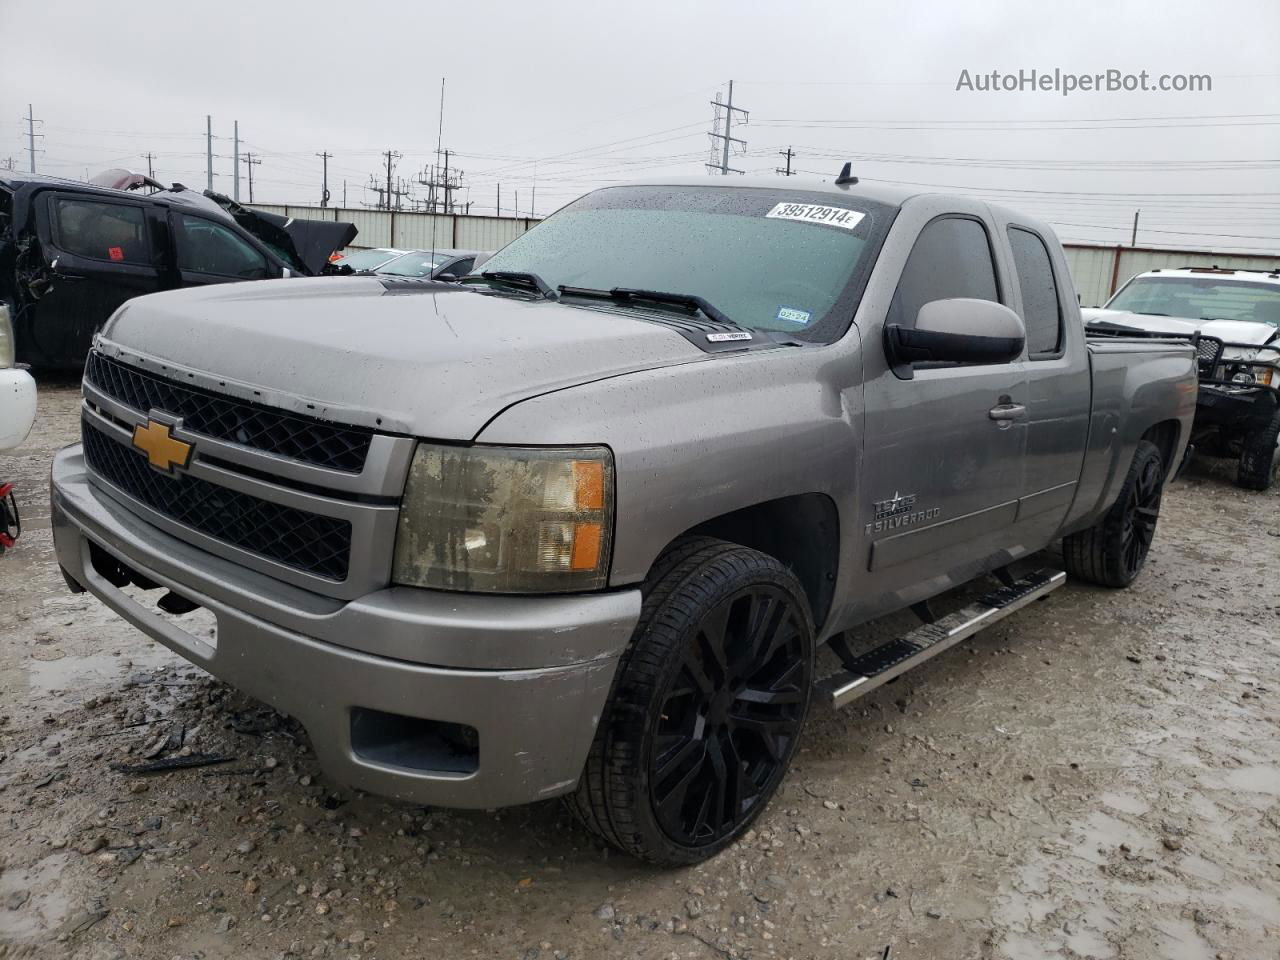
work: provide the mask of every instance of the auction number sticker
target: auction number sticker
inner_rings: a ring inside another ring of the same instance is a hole
[[[781,202],[766,214],[766,218],[783,219],[829,225],[851,230],[855,228],[866,214],[844,208],[803,203]]]

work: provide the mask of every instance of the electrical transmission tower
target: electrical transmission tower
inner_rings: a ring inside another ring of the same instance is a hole
[[[785,157],[786,163],[785,169],[781,168],[775,168],[775,172],[789,177],[796,174],[791,167],[791,162],[795,155],[790,146],[784,151],[779,151],[779,155]]]
[[[450,167],[451,150],[444,149],[436,152],[443,162],[424,167],[417,179],[418,183],[428,188],[428,195],[424,205],[428,212],[450,214],[455,210],[454,194],[465,188],[463,183],[464,171]]]
[[[385,159],[385,174],[371,175],[368,188],[378,194],[377,209],[398,210],[403,209],[403,199],[410,196],[409,182],[394,177],[395,165],[402,156],[400,152],[390,150],[382,152]],[[380,182],[381,176],[385,176],[385,181]]]
[[[28,109],[28,114],[24,119],[27,124],[29,163],[29,172],[36,173],[36,154],[35,139],[45,135],[35,133],[35,124],[44,122],[34,118],[34,110],[30,103]]]
[[[714,108],[713,128],[709,135],[712,141],[711,159],[706,165],[709,171],[718,171],[722,176],[732,172],[742,174],[743,171],[729,166],[731,144],[739,144],[744,153],[746,148],[746,141],[732,136],[732,130],[734,123],[734,113],[741,113],[743,124],[747,121],[749,111],[733,105],[733,80],[728,83],[727,101],[723,102],[718,98],[710,102]]]

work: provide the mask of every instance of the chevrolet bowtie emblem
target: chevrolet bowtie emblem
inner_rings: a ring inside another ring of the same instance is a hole
[[[153,420],[148,420],[147,424],[135,426],[132,439],[133,445],[147,454],[148,462],[154,467],[172,473],[175,466],[186,468],[190,461],[193,445],[174,438],[171,433],[170,425]]]

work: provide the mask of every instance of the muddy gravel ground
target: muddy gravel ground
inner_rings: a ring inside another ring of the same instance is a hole
[[[1180,960],[1280,958],[1280,494],[1247,493],[1232,486],[1229,465],[1199,460],[1168,495],[1149,567],[1135,588],[1119,593],[1072,584],[840,713],[816,707],[784,789],[742,844],[701,867],[663,873],[605,851],[556,802],[493,812],[457,812],[400,805],[343,788],[318,771],[304,731],[155,645],[86,595],[69,594],[53,560],[45,492],[50,455],[77,435],[77,391],[45,384],[36,431],[24,447],[0,458],[0,474],[16,480],[28,526],[19,545],[0,564],[0,957],[143,958],[591,958],[884,958],[899,960],[1066,957]],[[142,776],[119,767],[192,754],[230,757],[224,764]]]

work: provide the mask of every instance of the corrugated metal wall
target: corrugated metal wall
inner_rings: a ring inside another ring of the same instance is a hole
[[[535,219],[460,215],[437,215],[419,212],[381,211],[358,208],[318,207],[289,205],[253,204],[252,208],[270,213],[304,219],[319,219],[345,221],[355,224],[359,231],[354,247],[394,247],[408,249],[452,248],[489,251],[497,250],[525,232],[539,221]]]
[[[1095,246],[1065,244],[1065,251],[1074,284],[1083,306],[1100,306],[1132,276],[1152,269],[1191,266],[1214,266],[1273,270],[1280,267],[1280,252],[1273,256],[1226,254],[1204,251]]]

